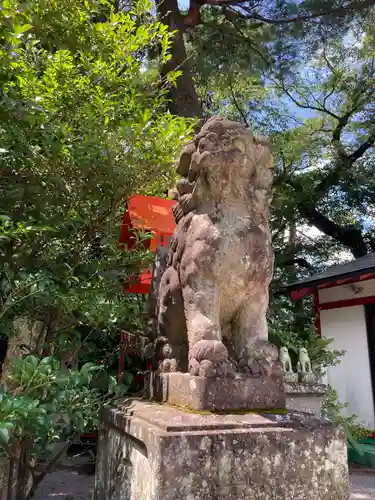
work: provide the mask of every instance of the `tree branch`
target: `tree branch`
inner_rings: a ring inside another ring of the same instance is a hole
[[[287,266],[288,265],[292,265],[296,264],[301,267],[303,267],[307,269],[313,269],[313,267],[306,259],[297,257],[295,258],[286,260],[281,262],[280,264]]]
[[[357,160],[364,155],[365,152],[373,146],[374,146],[375,140],[375,133],[372,133],[369,137],[362,145],[357,148],[357,150],[352,153],[348,158],[349,159],[351,163],[353,163]]]
[[[223,13],[228,22],[229,21],[236,31],[241,36],[240,40],[242,40],[250,46],[253,51],[257,54],[266,66],[270,66],[270,61],[266,59],[266,54],[263,54],[259,49],[252,41],[242,30],[235,20],[232,15],[235,11],[231,9],[227,9],[223,8]],[[219,29],[223,35],[228,35],[228,33],[223,31],[218,25],[215,29]]]
[[[344,174],[347,175],[350,173],[350,168],[357,160],[363,156],[365,152],[373,146],[375,142],[375,133],[372,133],[366,141],[362,144],[351,154],[347,155],[344,148],[340,142],[341,132],[347,123],[349,118],[343,117],[339,124],[333,132],[333,138],[338,156],[337,162],[335,167],[330,169],[326,176],[324,178],[318,185],[316,189],[317,196],[322,197],[332,185],[337,184]]]
[[[304,204],[301,204],[299,208],[301,214],[309,223],[313,225],[325,234],[331,237],[342,244],[342,245],[350,250],[356,258],[366,255],[369,252],[360,229],[354,226],[349,226],[343,227],[329,219],[329,218],[319,212],[315,207],[311,207]]]
[[[327,48],[325,43],[322,53],[323,57],[323,58],[328,68],[329,68],[333,75],[337,76],[337,72],[336,70],[329,59],[327,53]]]
[[[298,209],[302,217],[309,223],[326,235],[331,237],[350,250],[356,258],[366,255],[368,252],[368,248],[361,231],[357,226],[353,225],[342,226],[331,220],[326,216],[318,211],[311,200],[302,200],[297,203]],[[301,198],[303,195],[303,190],[302,186],[289,180],[288,183],[299,195]]]
[[[350,107],[342,117],[338,116],[325,107],[327,95],[323,103],[318,106],[314,106],[309,104],[303,104],[298,101],[285,86],[283,82],[279,85],[285,94],[298,106],[305,109],[309,109],[325,113],[334,118],[338,122],[332,133],[332,142],[337,154],[337,158],[335,163],[331,167],[324,178],[320,181],[315,190],[318,198],[324,196],[329,188],[339,182],[343,175],[347,175],[350,171],[351,166],[369,149],[375,145],[375,132],[371,134],[365,142],[361,145],[351,154],[347,154],[344,147],[341,142],[341,136],[351,117],[359,108],[363,100],[363,94],[364,82],[360,80],[353,94],[352,102]]]
[[[298,22],[305,22],[330,15],[343,16],[351,12],[364,10],[374,5],[374,0],[355,0],[350,2],[345,6],[323,9],[315,13],[299,15],[287,18],[267,18],[255,12],[249,14],[248,19],[253,19],[261,21],[268,24],[284,24]],[[248,0],[206,0],[204,3],[215,6],[239,5],[246,2]]]
[[[324,106],[315,106],[307,104],[303,104],[298,101],[291,93],[289,90],[287,90],[284,84],[280,85],[280,86],[283,91],[292,101],[295,104],[299,107],[303,109],[308,109],[316,111],[327,114],[335,119],[340,121],[340,117],[334,113],[332,112]]]
[[[246,115],[239,104],[234,93],[234,92],[231,80],[229,80],[229,85],[232,97],[232,100],[234,105],[238,112],[241,116],[246,126],[249,127],[249,124]]]

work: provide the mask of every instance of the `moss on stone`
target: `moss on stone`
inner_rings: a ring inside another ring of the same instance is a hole
[[[290,411],[284,408],[276,409],[239,409],[217,410],[211,410],[213,411],[205,410],[194,410],[190,408],[185,407],[176,405],[173,405],[166,403],[161,404],[165,406],[170,406],[184,412],[193,414],[202,415],[237,415],[260,414],[267,414],[286,415]]]

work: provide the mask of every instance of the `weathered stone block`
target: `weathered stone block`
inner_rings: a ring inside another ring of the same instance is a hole
[[[315,500],[345,500],[349,499],[346,441],[340,430],[336,429],[330,423],[307,414],[291,413],[282,415],[249,413],[226,415],[187,413],[165,405],[131,400],[122,407],[106,411],[103,416],[103,426],[100,437],[94,500]]]
[[[286,409],[291,410],[301,411],[321,416],[321,411],[322,399],[327,389],[326,385],[319,384],[286,383],[284,387],[286,399]]]
[[[153,374],[150,383],[152,388],[150,396],[160,402],[166,402],[178,406],[196,410],[234,410],[250,408],[255,409],[276,409],[285,408],[285,400],[283,376],[262,377],[248,376],[238,374],[234,377],[229,378],[210,378],[193,376],[188,373],[174,372],[176,373]]]

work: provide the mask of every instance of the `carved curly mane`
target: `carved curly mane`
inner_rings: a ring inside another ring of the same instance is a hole
[[[183,178],[177,182],[175,198],[178,202],[173,208],[173,213],[177,224],[187,213],[197,209],[209,196],[215,200],[219,198],[228,198],[228,193],[224,184],[237,188],[236,194],[252,188],[269,191],[271,184],[271,177],[263,165],[268,164],[268,169],[272,168],[272,158],[266,146],[266,141],[254,137],[250,129],[241,124],[218,117],[213,117],[207,121],[193,141],[185,147],[182,151],[177,169],[177,173]],[[247,159],[246,165],[242,165],[243,175],[236,175],[235,183],[230,183],[225,171],[231,166],[238,170],[236,150]],[[207,182],[206,174],[211,171],[211,183]],[[225,167],[220,169],[220,165]]]

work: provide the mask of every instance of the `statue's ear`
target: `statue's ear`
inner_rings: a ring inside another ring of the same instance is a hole
[[[189,168],[191,163],[191,158],[193,154],[196,150],[195,143],[191,142],[184,147],[181,153],[178,165],[176,170],[178,174],[182,176],[183,177],[187,177],[189,172]]]
[[[233,146],[241,151],[243,155],[246,155],[247,151],[247,147],[245,141],[240,137],[236,137],[233,142]]]

